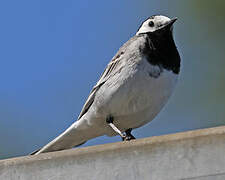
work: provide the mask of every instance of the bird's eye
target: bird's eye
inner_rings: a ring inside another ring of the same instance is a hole
[[[154,27],[154,23],[155,22],[151,21],[148,23],[149,27]]]

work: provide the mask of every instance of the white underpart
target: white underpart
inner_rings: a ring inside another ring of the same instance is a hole
[[[114,124],[123,132],[129,128],[137,128],[151,121],[156,116],[166,103],[171,95],[173,91],[177,81],[177,75],[172,72],[165,69],[161,73],[158,78],[150,77],[149,72],[158,74],[160,70],[158,66],[152,66],[144,59],[130,78],[125,80],[127,82],[118,88],[110,85],[111,89],[115,88],[117,92],[110,96],[110,92],[103,87],[102,92],[104,91],[103,96],[113,97],[106,104],[108,106],[101,106],[99,110],[100,116],[103,114],[103,118],[106,114],[103,113],[109,113],[115,118]],[[113,131],[109,132],[107,127],[106,134],[110,136],[113,135],[117,135]],[[108,88],[106,83],[105,88]],[[120,74],[120,76],[126,76],[121,74]],[[103,105],[105,103],[99,102]],[[130,72],[123,72],[126,73]],[[116,82],[116,76],[115,79]]]
[[[86,117],[82,117],[87,120],[88,127],[93,127],[93,131],[96,131],[96,134],[100,133],[107,134],[108,136],[117,135],[105,122],[105,118],[110,114],[114,117],[114,123],[117,128],[123,132],[130,128],[137,128],[151,121],[156,116],[166,103],[171,95],[173,91],[177,81],[177,75],[172,72],[165,69],[161,73],[157,78],[152,77],[148,74],[151,73],[158,75],[161,69],[157,66],[153,66],[145,59],[143,59],[138,66],[137,65],[134,69],[130,68],[126,68],[117,75],[116,75],[109,81],[104,84],[100,89],[96,95],[96,100],[85,116]]]
[[[141,33],[152,32],[156,31],[161,25],[165,24],[171,20],[171,19],[165,16],[159,15],[157,16],[155,16],[154,19],[147,19],[142,25],[136,34],[137,35]],[[149,24],[150,21],[153,21],[154,23],[154,27],[150,27]]]

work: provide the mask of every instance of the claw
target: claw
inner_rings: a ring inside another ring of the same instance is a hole
[[[132,129],[129,129],[125,131],[126,135],[124,138],[122,136],[122,140],[125,141],[129,141],[135,139],[136,139],[131,133]]]

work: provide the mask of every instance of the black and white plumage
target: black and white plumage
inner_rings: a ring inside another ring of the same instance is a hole
[[[92,138],[104,135],[113,136],[119,132],[121,136],[128,137],[131,139],[135,138],[131,134],[131,130],[144,125],[152,120],[159,112],[163,107],[172,93],[176,84],[180,68],[180,57],[174,42],[172,33],[175,20],[161,15],[151,17],[144,21],[134,37],[133,37],[122,46],[110,62],[97,83],[92,90],[77,120],[63,133],[39,150],[32,154],[36,154],[67,149],[80,145]],[[122,134],[126,131],[126,135]]]

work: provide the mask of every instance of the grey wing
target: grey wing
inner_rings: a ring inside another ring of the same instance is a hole
[[[126,54],[126,58],[130,58],[127,52],[128,51],[130,50],[130,45],[137,40],[143,40],[143,38],[139,38],[142,36],[135,36],[132,38],[123,45],[107,66],[105,70],[97,83],[92,90],[85,104],[84,105],[78,118],[78,120],[86,113],[94,101],[96,93],[103,84],[111,77],[116,73],[121,70],[122,66],[121,67],[121,62],[124,60],[123,55]],[[143,41],[142,43],[144,43]]]
[[[95,96],[95,95],[97,91],[101,86],[102,85],[105,83],[103,82],[101,83],[97,86],[97,85],[93,88],[89,96],[82,109],[79,115],[78,120],[86,113],[92,104],[94,100]]]
[[[78,118],[78,120],[86,113],[92,104],[95,98],[95,95],[96,93],[103,84],[110,78],[112,74],[116,73],[119,68],[117,68],[120,61],[120,59],[118,55],[116,57],[118,58],[113,58],[106,68],[96,85],[92,90],[87,100],[84,105]]]

